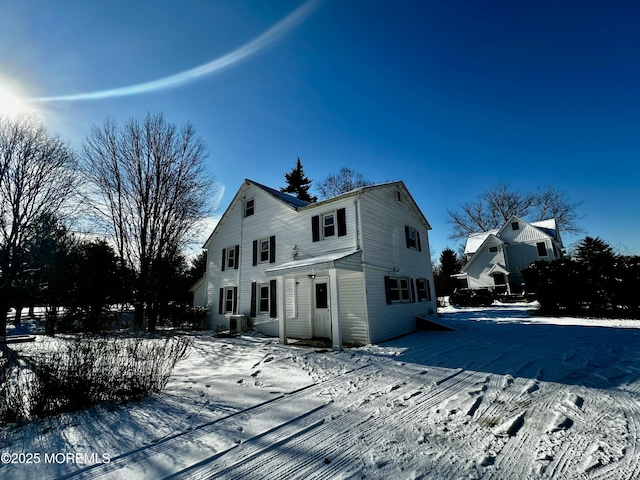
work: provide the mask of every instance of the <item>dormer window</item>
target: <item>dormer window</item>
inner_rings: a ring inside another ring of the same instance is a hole
[[[244,205],[244,217],[246,217],[254,215],[255,211],[255,199],[253,198],[249,198],[251,199],[246,199]]]
[[[512,222],[511,224],[513,232],[514,231],[520,230],[519,229],[519,222]]]

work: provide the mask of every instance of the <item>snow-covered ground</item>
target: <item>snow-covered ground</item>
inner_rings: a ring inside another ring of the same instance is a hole
[[[531,316],[526,305],[487,308],[442,310],[440,321],[457,329],[451,332],[420,332],[382,344],[336,352],[279,344],[276,339],[248,335],[220,340],[210,335],[198,335],[189,356],[178,364],[166,391],[134,404],[98,406],[85,412],[68,414],[0,432],[0,479],[63,478],[84,479],[239,478],[258,479],[309,478],[336,479],[468,479],[479,478],[514,479],[559,478],[640,479],[640,320],[590,320]]]

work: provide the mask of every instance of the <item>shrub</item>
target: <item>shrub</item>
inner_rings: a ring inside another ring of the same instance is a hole
[[[20,420],[28,420],[58,413],[78,410],[102,402],[122,402],[138,399],[151,393],[161,391],[166,385],[175,364],[187,354],[192,338],[181,336],[149,337],[141,336],[119,337],[71,336],[70,337],[51,339],[29,346],[17,360],[6,359],[0,370],[0,422],[14,422]]]

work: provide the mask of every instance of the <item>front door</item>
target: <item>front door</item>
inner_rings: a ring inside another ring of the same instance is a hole
[[[328,281],[325,279],[316,279],[314,282],[314,290],[313,331],[314,337],[331,338],[331,318],[328,285]]]

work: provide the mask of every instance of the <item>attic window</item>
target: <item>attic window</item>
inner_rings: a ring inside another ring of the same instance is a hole
[[[396,198],[399,203],[402,203],[402,196],[400,190],[397,190],[396,193]]]
[[[515,230],[513,231],[519,230],[519,223],[517,222],[512,222],[511,227],[512,225],[512,230]]]
[[[498,251],[498,247],[496,246],[490,246],[489,249],[489,253],[497,253]]]
[[[244,217],[246,217],[254,215],[255,209],[255,202],[254,198],[250,198],[245,201],[244,208]]]

